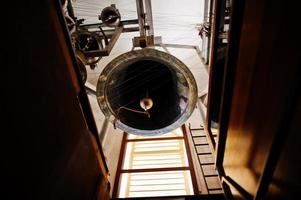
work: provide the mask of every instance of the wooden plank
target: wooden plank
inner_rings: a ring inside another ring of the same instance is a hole
[[[206,136],[205,132],[202,130],[191,130],[191,133],[193,137],[198,136]]]
[[[151,138],[147,138],[133,139],[127,139],[127,142],[139,142],[150,141],[161,140],[159,141],[164,140],[180,140],[182,139],[183,141],[184,137],[171,137],[157,138],[153,138],[149,137]]]
[[[202,167],[204,175],[206,176],[209,175],[217,175],[217,173],[214,165],[204,165],[200,166]]]
[[[219,178],[217,177],[205,177],[206,182],[208,186],[208,190],[213,189],[220,189],[222,188],[220,182]]]
[[[191,155],[192,155],[190,150],[187,134],[185,124],[181,127],[182,129],[185,143],[186,153],[187,151],[187,156],[189,164],[190,171],[192,183],[193,185],[194,194],[198,194],[200,190],[198,187],[197,183],[196,176],[194,169],[193,161]]]
[[[122,169],[121,168],[120,173],[132,173],[149,172],[154,172],[171,171],[175,171],[190,170],[190,168],[188,167],[170,167],[166,168],[155,168],[139,169]]]
[[[195,145],[202,144],[207,144],[208,146],[208,142],[206,137],[193,137],[193,138]]]
[[[215,160],[214,159],[212,155],[213,154],[208,154],[210,155],[198,155],[198,156],[200,160],[201,164],[214,163]]]
[[[211,153],[211,149],[210,149],[209,145],[204,145],[200,146],[196,146],[197,154],[210,153]]]

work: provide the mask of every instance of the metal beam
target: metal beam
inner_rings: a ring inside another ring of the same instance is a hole
[[[163,43],[159,44],[155,44],[155,46],[158,46],[163,48],[165,52],[171,54],[170,52]]]
[[[122,33],[131,32],[137,32],[139,31],[139,27],[130,27],[126,28],[123,28],[123,29]],[[114,34],[115,33],[115,29],[105,29],[107,30],[103,30],[105,34],[107,37],[108,38],[110,39]],[[104,39],[103,35],[102,35],[101,31],[89,31],[97,34],[99,38]]]
[[[176,44],[164,44],[166,43],[162,44],[167,47],[174,48],[179,48],[192,49],[196,49],[197,46],[192,45],[188,45]]]
[[[151,0],[145,0],[145,14],[146,20],[145,18],[148,28],[148,35],[154,35],[153,21],[152,12]]]
[[[96,96],[96,87],[87,81],[85,84],[85,86],[86,90]]]
[[[94,28],[98,28],[99,26],[104,27],[105,27],[107,26],[103,23],[94,23],[90,24],[83,24],[79,25],[79,27],[87,29]],[[121,21],[121,25],[125,26],[126,25],[131,25],[140,23],[138,21],[138,19],[133,19],[131,20],[125,20]]]
[[[162,43],[156,46],[161,46],[166,52],[170,52],[166,49],[169,47],[170,48],[177,48],[192,49],[196,50],[196,52],[200,59],[202,60],[202,55],[201,55],[202,53],[199,47],[198,46],[190,45],[174,44],[168,44]],[[206,69],[208,73],[208,68],[206,68]]]
[[[140,36],[144,36],[146,35],[145,30],[144,15],[144,11],[143,0],[136,0],[137,11],[138,19],[139,24]]]
[[[125,28],[123,29],[123,33],[128,32],[135,32],[139,31],[139,27],[128,27],[130,28]]]

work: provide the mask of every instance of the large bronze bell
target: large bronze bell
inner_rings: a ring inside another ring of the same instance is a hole
[[[195,107],[197,100],[197,86],[194,77],[188,68],[177,58],[169,54],[154,49],[144,48],[146,49],[131,51],[123,54],[112,60],[104,69],[99,77],[97,85],[97,97],[100,108],[106,117],[118,128],[128,133],[139,135],[158,135],[167,133],[181,126],[189,118]]]

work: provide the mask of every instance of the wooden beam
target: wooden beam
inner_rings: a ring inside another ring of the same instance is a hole
[[[193,185],[194,194],[198,194],[199,193],[199,189],[197,184],[196,175],[194,169],[193,161],[192,158],[190,149],[187,135],[185,124],[182,126],[183,136],[184,134],[184,139],[186,151],[187,156],[189,164],[189,169],[190,169],[192,185]]]
[[[120,170],[120,173],[133,173],[150,172],[156,172],[173,171],[177,171],[190,170],[190,167],[170,167],[168,168],[155,168],[139,169],[124,169]]]
[[[120,151],[119,158],[118,162],[117,167],[115,178],[113,189],[112,197],[115,198],[117,198],[118,192],[119,183],[120,179],[120,175],[123,162],[125,154],[125,150],[126,144],[127,135],[128,134],[124,133],[121,146]]]
[[[182,136],[178,137],[174,137],[158,138],[149,138],[133,139],[127,139],[127,142],[140,142],[147,141],[162,140],[177,140],[184,139],[184,137],[180,137]]]

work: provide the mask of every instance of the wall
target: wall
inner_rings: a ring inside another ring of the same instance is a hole
[[[103,152],[105,157],[105,161],[108,167],[109,172],[109,176],[108,178],[111,185],[111,195],[113,190],[115,178],[120,151],[122,139],[123,137],[123,131],[114,128],[113,124],[107,120],[100,109],[95,95],[91,93],[88,93],[89,100],[90,102],[94,117],[98,130],[99,136],[101,143]],[[88,84],[90,83],[86,83],[86,85]]]
[[[293,157],[298,155],[294,153],[299,140],[293,142],[293,138],[298,138],[296,128],[300,126],[295,117],[300,93],[300,40],[298,40],[297,24],[299,24],[297,7],[293,2],[273,1],[261,1],[248,0],[239,2],[245,2],[239,12],[243,11],[242,26],[231,27],[230,35],[241,28],[241,32],[238,38],[230,38],[230,43],[239,45],[228,52],[228,59],[226,67],[224,99],[228,99],[231,94],[231,100],[223,105],[221,118],[222,134],[225,139],[225,148],[219,151],[223,157],[221,171],[225,177],[230,177],[240,187],[245,190],[245,198],[254,199],[263,199],[269,186],[270,197],[276,197],[279,192],[283,199],[288,199],[297,194],[297,179],[290,173],[299,174],[299,170],[295,166],[300,166],[299,162]],[[280,191],[273,193],[272,186],[276,184]],[[229,84],[228,79],[233,80],[233,87]],[[288,174],[283,170],[293,170]],[[288,189],[288,185],[292,185],[294,189]],[[233,55],[237,49],[237,57]],[[286,159],[290,163],[284,164]],[[280,158],[280,164],[276,163]],[[229,116],[226,114],[229,109]],[[234,74],[230,74],[233,70]]]
[[[1,41],[2,46],[1,65],[5,75],[1,80],[1,125],[0,153],[1,157],[1,199],[26,199],[30,200],[41,199],[71,199],[75,200],[92,199],[98,189],[97,186],[104,176],[101,172],[99,162],[96,143],[88,127],[83,113],[84,109],[79,102],[80,82],[76,73],[74,63],[71,57],[70,50],[66,44],[61,21],[56,11],[60,11],[59,1],[44,1],[8,2],[6,9],[10,10],[4,18],[4,26],[10,31],[5,31]]]
[[[292,117],[291,123],[292,125],[290,129],[282,135],[287,138],[286,139],[276,167],[272,177],[271,183],[269,186],[267,194],[265,199],[300,199],[301,197],[300,190],[301,184],[298,178],[301,177],[301,163],[298,154],[301,143],[300,132],[301,125],[300,121],[301,117],[301,107],[300,94],[299,96],[299,102]]]

